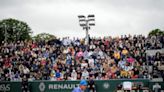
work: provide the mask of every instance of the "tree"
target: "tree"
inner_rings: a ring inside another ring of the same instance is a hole
[[[54,35],[47,33],[42,33],[38,34],[32,38],[36,41],[40,41],[43,40],[47,42],[48,41],[53,39],[57,39],[56,38]]]
[[[164,37],[164,31],[163,31],[159,29],[155,29],[151,31],[150,31],[148,35],[151,36],[159,35],[163,35]]]
[[[14,41],[19,41],[17,40],[22,41],[31,39],[31,34],[32,32],[30,27],[25,22],[10,18],[8,19],[6,19],[0,20],[0,42],[5,41],[9,42]]]

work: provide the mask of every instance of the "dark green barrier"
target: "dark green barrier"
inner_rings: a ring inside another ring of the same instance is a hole
[[[21,92],[21,82],[0,82],[0,92]]]
[[[79,81],[35,81],[33,82],[29,82],[30,90],[32,92],[71,92],[73,88],[79,85]],[[99,80],[95,81],[96,87],[97,92],[112,92],[116,91],[117,86],[123,82],[126,81],[130,81],[134,83],[138,83],[142,84],[146,87],[149,87],[149,80],[141,80],[137,79],[139,80]],[[0,92],[21,92],[21,82],[0,82]]]
[[[97,81],[95,82],[97,87],[96,86],[97,90],[96,88],[97,92],[114,92],[117,88],[118,85],[125,81],[129,81],[134,83],[137,84],[139,84],[137,83],[144,85],[142,86],[148,87],[149,83],[149,80],[141,80],[137,79],[139,80],[110,80],[106,81],[106,80]]]
[[[30,83],[32,91],[33,92],[71,92],[71,90],[79,85],[79,81],[47,81],[49,82],[45,81],[34,81],[36,82],[32,82]]]
[[[32,92],[38,92],[42,91],[51,92],[71,92],[71,90],[75,87],[79,85],[79,81],[54,81],[56,82],[51,81],[47,82],[48,81],[44,81],[40,82],[42,81],[35,82],[37,81],[33,82],[32,81],[31,86]],[[139,83],[145,86],[146,87],[150,86],[147,84],[149,84],[149,80],[97,80],[96,82],[95,80],[96,88],[97,92],[114,92],[119,84],[120,84],[125,81],[130,81],[134,83]]]

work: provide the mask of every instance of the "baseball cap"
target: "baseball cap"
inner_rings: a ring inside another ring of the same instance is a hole
[[[87,81],[85,80],[81,80],[80,82],[80,86],[81,85],[87,86]]]

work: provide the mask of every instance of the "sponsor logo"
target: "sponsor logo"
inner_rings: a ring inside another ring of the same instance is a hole
[[[107,89],[110,87],[109,82],[108,84],[107,82],[103,84],[103,86],[106,90]]]
[[[60,89],[72,89],[80,85],[78,84],[49,84],[48,87],[49,90]]]
[[[52,90],[61,89],[72,89],[80,85],[78,84],[48,84],[48,90]],[[39,88],[40,92],[44,92],[46,88],[46,86],[44,82],[42,82],[39,84]]]
[[[45,90],[45,85],[42,81],[39,85],[39,90],[42,92],[46,91]]]
[[[10,91],[10,84],[0,84],[0,91],[3,92]]]

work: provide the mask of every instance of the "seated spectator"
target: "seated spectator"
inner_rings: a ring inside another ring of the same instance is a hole
[[[56,76],[57,80],[61,80],[61,74],[59,70],[57,70],[56,73],[55,78]]]
[[[0,81],[6,81],[21,80],[25,74],[31,80],[75,80],[88,79],[91,75],[94,76],[94,79],[101,80],[120,78],[129,78],[127,79],[136,78],[149,78],[147,79],[156,78],[164,78],[164,66],[162,53],[156,53],[156,55],[147,54],[146,51],[153,49],[153,50],[158,49],[164,48],[163,39],[163,35],[154,36],[150,36],[146,37],[141,35],[136,35],[134,36],[122,36],[121,38],[117,37],[115,38],[109,37],[103,38],[91,38],[88,47],[84,43],[84,39],[79,39],[79,38],[71,40],[69,37],[63,38],[62,40],[58,39],[55,39],[54,42],[50,41],[47,44],[44,40],[40,42],[29,41],[22,41],[7,43],[2,43],[0,49]]]
[[[73,70],[71,74],[71,80],[77,80],[77,74],[75,70]]]
[[[82,79],[88,79],[89,78],[89,74],[87,70],[85,68],[84,71],[82,73]]]

